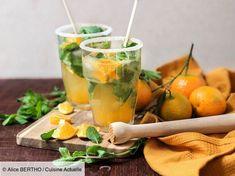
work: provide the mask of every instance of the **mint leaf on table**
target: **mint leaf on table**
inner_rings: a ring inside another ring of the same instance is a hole
[[[106,157],[113,156],[113,153],[106,152],[108,151],[103,147],[99,145],[94,145],[92,146],[87,147],[86,152],[87,155],[90,156],[96,156],[102,158],[102,157]]]
[[[27,117],[22,115],[16,114],[0,114],[0,119],[1,119],[3,120],[2,124],[3,126],[10,125],[16,123],[22,124],[22,125],[27,123],[28,121],[27,122]]]
[[[30,90],[27,91],[24,96],[18,99],[17,101],[21,103],[21,104],[16,113],[14,114],[0,114],[0,119],[2,119],[3,120],[2,125],[7,126],[5,125],[20,124],[24,124],[28,123],[28,121],[32,120],[36,120],[40,118],[44,115],[48,113],[50,111],[60,103],[65,101],[66,97],[65,92],[60,90],[56,87],[55,87],[53,91],[50,93],[46,95],[50,97],[51,98],[47,98],[47,97],[37,93]]]
[[[18,110],[17,109],[17,114],[25,116],[29,118],[31,118],[35,120],[39,119],[42,116],[49,112],[52,108],[49,104],[49,100],[44,97],[41,95],[34,92],[30,90],[25,93],[25,96],[22,97],[17,100],[22,103],[22,104]]]
[[[15,121],[16,114],[12,114],[10,115],[5,115],[6,117],[4,121],[2,123],[3,126],[10,125],[16,122]]]
[[[28,123],[27,116],[22,116],[24,115],[17,114],[15,118],[15,121],[18,123],[22,125]]]
[[[124,157],[130,155],[135,155],[144,144],[146,140],[145,138],[140,138],[142,139],[137,140],[133,146],[126,151],[119,153],[111,152],[109,151],[105,148],[99,145],[93,145],[86,148],[85,151],[76,151],[71,154],[67,148],[59,148],[59,150],[61,157],[53,162],[53,163],[58,166],[65,165],[67,164],[62,162],[65,161],[72,161],[83,162],[89,164],[95,163],[107,160],[111,160],[118,157]]]
[[[89,139],[93,142],[98,144],[102,142],[102,137],[96,129],[95,127],[89,126],[86,131],[86,135],[88,139]]]
[[[71,156],[71,155],[68,149],[66,148],[59,148],[59,151],[61,155],[61,157],[66,158],[72,157]]]
[[[157,80],[161,79],[161,73],[156,71],[146,70],[141,70],[141,73],[139,78],[146,81],[147,82],[149,82],[151,80]]]
[[[52,136],[54,132],[56,129],[57,128],[53,129],[47,132],[40,135],[41,139],[47,141],[55,138],[52,137]]]
[[[0,114],[0,119],[4,120],[8,118],[8,115],[4,114]]]
[[[50,96],[54,97],[54,98],[50,100],[50,103],[52,107],[54,107],[63,102],[66,100],[66,94],[64,90],[60,90],[59,88],[55,86],[53,89],[53,90],[50,94]]]

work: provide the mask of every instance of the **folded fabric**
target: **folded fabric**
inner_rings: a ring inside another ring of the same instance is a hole
[[[144,155],[147,162],[154,171],[161,175],[166,176],[230,176],[235,176],[235,130],[225,134],[218,134],[207,136],[203,134],[192,132],[187,132],[169,136],[168,137],[154,138],[149,139],[145,145],[144,150]]]

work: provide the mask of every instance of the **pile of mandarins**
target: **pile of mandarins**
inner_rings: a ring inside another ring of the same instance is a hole
[[[206,74],[204,74],[195,59],[191,59],[189,65],[187,74],[181,74],[175,78],[169,87],[166,95],[164,101],[160,107],[159,112],[154,114],[159,117],[159,119],[168,121],[173,120],[188,119],[194,117],[203,117],[222,114],[226,113],[235,112],[235,84],[234,86],[235,78],[235,72],[232,71],[225,68],[218,68]],[[150,84],[140,80],[138,86],[137,103],[136,110],[141,111],[145,110],[147,113],[149,104],[155,99],[158,99],[161,94],[162,90],[158,91],[153,93],[153,89],[155,90],[159,85],[163,85],[175,76],[179,72],[188,56],[187,55],[180,58],[165,64],[157,69],[157,71],[160,71],[162,75],[162,79],[154,82],[156,82],[155,86],[151,85],[153,82]]]

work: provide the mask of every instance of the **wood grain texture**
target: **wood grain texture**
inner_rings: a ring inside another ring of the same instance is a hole
[[[0,124],[0,161],[51,161],[60,157],[57,151],[32,148],[27,147],[17,146],[16,141],[16,134],[20,131],[27,127],[29,124],[25,125],[14,125],[5,127]],[[38,92],[45,93],[51,91],[54,86],[62,87],[62,81],[59,79],[19,79],[15,80],[0,80],[0,113],[14,113],[19,105],[16,101],[17,98],[23,95],[26,90],[31,89]],[[123,159],[117,159],[113,162],[99,163],[95,165],[86,165],[86,176],[100,176],[98,175],[107,176],[116,176],[114,175],[121,176],[125,175],[128,176],[142,176],[149,175],[147,176],[157,175],[148,165],[145,160],[143,156],[142,152],[141,152],[135,156]],[[110,166],[112,168],[110,170],[106,167],[101,166]]]
[[[19,145],[25,146],[45,149],[58,150],[59,147],[67,147],[70,151],[71,152],[78,150],[85,150],[86,147],[94,145],[95,144],[86,139],[82,139],[75,136],[73,138],[66,140],[50,140],[46,142],[46,141],[42,140],[40,136],[41,134],[49,131],[56,128],[59,125],[54,125],[50,124],[50,117],[53,115],[61,115],[59,111],[55,109],[54,109],[43,117],[32,124],[23,130],[18,133],[16,137],[17,143]],[[114,145],[107,140],[107,133],[101,132],[103,139],[102,143],[98,145],[100,145],[105,148],[112,152],[119,153],[127,151],[129,148],[135,144],[135,140],[130,140],[127,142],[123,144],[119,145]],[[75,127],[82,124],[82,123],[86,123],[93,124],[92,114],[91,111],[87,111],[77,110],[75,112],[69,115],[67,115],[71,117],[73,124]]]

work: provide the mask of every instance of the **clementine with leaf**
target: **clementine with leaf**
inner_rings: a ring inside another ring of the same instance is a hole
[[[188,99],[193,90],[194,90],[199,87],[205,86],[206,84],[204,80],[199,76],[189,75],[179,75],[174,81],[170,87],[171,90],[177,92],[181,93],[187,97]]]

